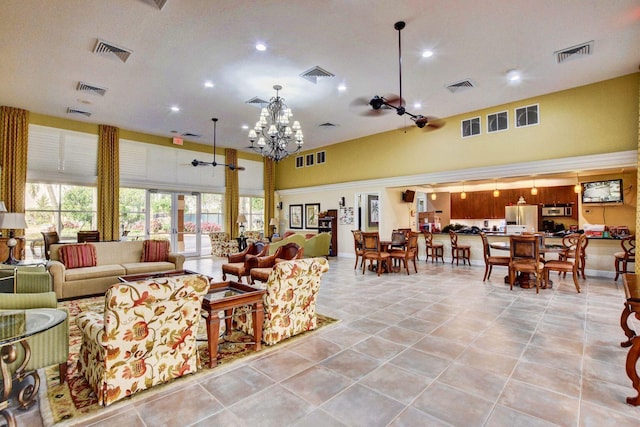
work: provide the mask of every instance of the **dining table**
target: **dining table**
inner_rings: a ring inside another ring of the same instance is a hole
[[[515,280],[515,284],[519,285],[522,288],[527,289],[535,287],[535,279],[532,280],[529,273],[520,273]],[[562,253],[567,249],[564,245],[558,244],[544,244],[538,249],[541,254],[559,253],[558,254]],[[493,249],[511,251],[510,242],[500,241],[502,242],[493,242],[488,245]],[[550,280],[544,284],[542,288],[551,288],[554,283]],[[509,274],[504,279],[505,283],[509,284]]]

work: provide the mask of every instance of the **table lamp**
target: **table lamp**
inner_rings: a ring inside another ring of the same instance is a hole
[[[277,222],[275,218],[271,218],[269,224],[269,225],[271,228],[271,235],[273,236],[276,232],[276,230]]]
[[[239,224],[240,236],[240,237],[244,237],[244,232],[245,228],[244,223],[247,222],[246,216],[243,214],[239,214],[237,220],[237,224]]]
[[[7,213],[0,214],[0,229],[9,229],[9,238],[6,245],[9,247],[9,258],[3,263],[15,265],[20,262],[14,256],[14,249],[18,242],[15,238],[15,229],[25,229],[27,226],[24,213]]]

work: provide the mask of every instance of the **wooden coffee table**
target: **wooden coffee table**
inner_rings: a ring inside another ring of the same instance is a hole
[[[254,334],[254,350],[258,352],[261,348],[262,331],[264,315],[263,298],[266,291],[251,286],[236,282],[220,282],[211,284],[208,294],[204,296],[202,310],[208,314],[207,323],[207,332],[208,346],[210,358],[209,367],[215,367],[217,363],[220,319],[218,315],[219,311],[224,311],[224,315],[226,327],[225,334],[228,335],[231,330],[233,311],[234,308],[246,305],[252,305],[252,318]]]

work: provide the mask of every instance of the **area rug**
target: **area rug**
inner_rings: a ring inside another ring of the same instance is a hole
[[[77,368],[77,363],[81,342],[81,336],[79,328],[75,325],[75,318],[80,312],[87,311],[102,312],[104,307],[104,297],[93,297],[79,300],[60,302],[59,307],[65,307],[69,312],[69,354],[67,374],[67,380],[64,384],[60,384],[58,366],[52,366],[39,371],[42,379],[40,390],[40,409],[44,426],[51,426],[60,423],[66,424],[70,420],[74,421],[104,408],[97,404],[97,398],[86,381]],[[253,342],[253,337],[238,331],[232,331],[232,333],[221,338],[218,357],[218,366],[225,365],[255,353],[250,345],[243,344]],[[202,320],[198,334],[198,351],[203,365],[196,373],[186,377],[213,372],[207,368],[210,357],[207,344],[205,324]],[[321,328],[338,321],[332,318],[318,314],[318,329],[291,338],[268,348],[271,349],[314,332]],[[153,388],[134,395],[130,399],[142,396]],[[263,352],[266,346],[262,346]]]

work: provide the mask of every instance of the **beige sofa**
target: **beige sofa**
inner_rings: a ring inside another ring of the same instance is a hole
[[[58,299],[64,299],[90,295],[103,294],[108,287],[118,282],[118,276],[160,271],[179,270],[183,268],[185,257],[181,254],[170,253],[167,262],[141,262],[143,246],[143,240],[136,241],[110,242],[95,242],[90,244],[95,245],[96,259],[96,266],[67,269],[60,259],[59,250],[64,244],[53,244],[50,248],[50,260],[46,266],[53,277],[53,287]]]

